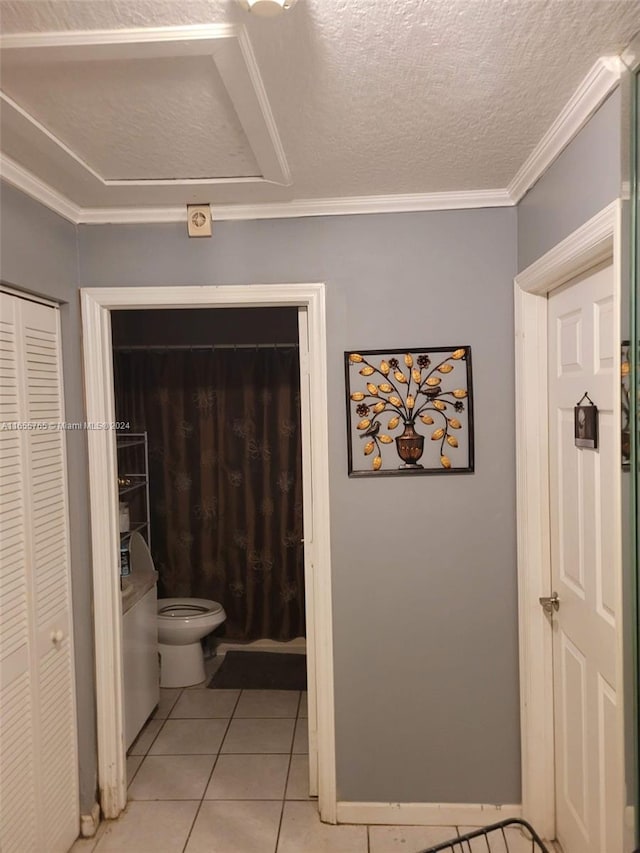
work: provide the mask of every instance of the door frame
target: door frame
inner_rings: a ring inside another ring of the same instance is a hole
[[[522,814],[546,840],[555,838],[555,780],[552,637],[548,622],[538,602],[538,597],[550,594],[551,574],[549,500],[547,337],[547,296],[553,290],[600,263],[611,261],[613,265],[616,340],[620,340],[621,251],[621,202],[616,200],[519,274],[514,281],[515,333],[518,613],[519,637],[522,787]],[[616,670],[619,677],[618,694],[622,698],[622,604],[620,583],[618,597],[618,640]],[[620,418],[620,394],[618,385],[613,412]],[[618,563],[621,567],[622,532],[620,528]],[[616,513],[620,522],[620,477]],[[619,707],[621,732],[623,710],[621,701]]]
[[[126,758],[123,733],[122,626],[119,565],[117,467],[114,432],[109,427],[115,420],[112,357],[111,310],[130,309],[279,307],[286,306],[299,308],[301,373],[308,376],[307,388],[301,384],[303,477],[305,481],[305,580],[307,627],[307,655],[311,773],[315,770],[314,755],[317,759],[317,792],[320,817],[325,822],[336,823],[336,775],[329,499],[329,470],[325,287],[323,283],[198,286],[81,288],[85,401],[86,405],[91,522],[96,685],[99,796],[103,815],[110,819],[117,818],[126,805]]]

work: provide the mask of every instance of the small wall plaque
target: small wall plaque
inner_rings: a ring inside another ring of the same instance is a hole
[[[585,391],[585,393],[574,409],[574,438],[576,447],[597,449],[598,445],[598,409]],[[581,405],[586,398],[588,405]]]

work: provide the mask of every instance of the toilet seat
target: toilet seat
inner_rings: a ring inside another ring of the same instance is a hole
[[[220,613],[223,609],[221,604],[211,600],[192,598],[172,598],[168,599],[161,599],[158,603],[158,618],[165,619],[196,620],[200,618]]]

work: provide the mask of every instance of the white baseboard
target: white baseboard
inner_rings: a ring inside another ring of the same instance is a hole
[[[268,639],[261,639],[250,642],[244,642],[222,641],[215,646],[216,655],[224,655],[228,651],[266,651],[286,653],[306,653],[306,639],[302,636],[286,642],[275,641]]]
[[[83,838],[89,838],[94,836],[100,823],[100,807],[98,803],[94,803],[89,814],[84,814],[80,816],[80,833]]]
[[[508,805],[470,804],[405,803],[347,802],[337,802],[337,820],[339,824],[418,825],[416,826],[483,826],[503,820],[521,817],[521,804]]]

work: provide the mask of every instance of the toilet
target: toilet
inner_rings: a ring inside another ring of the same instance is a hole
[[[158,600],[158,632],[160,663],[160,686],[164,688],[185,687],[203,682],[205,678],[204,662],[201,639],[212,631],[226,620],[226,614],[222,605],[212,600],[196,598],[167,598]]]

